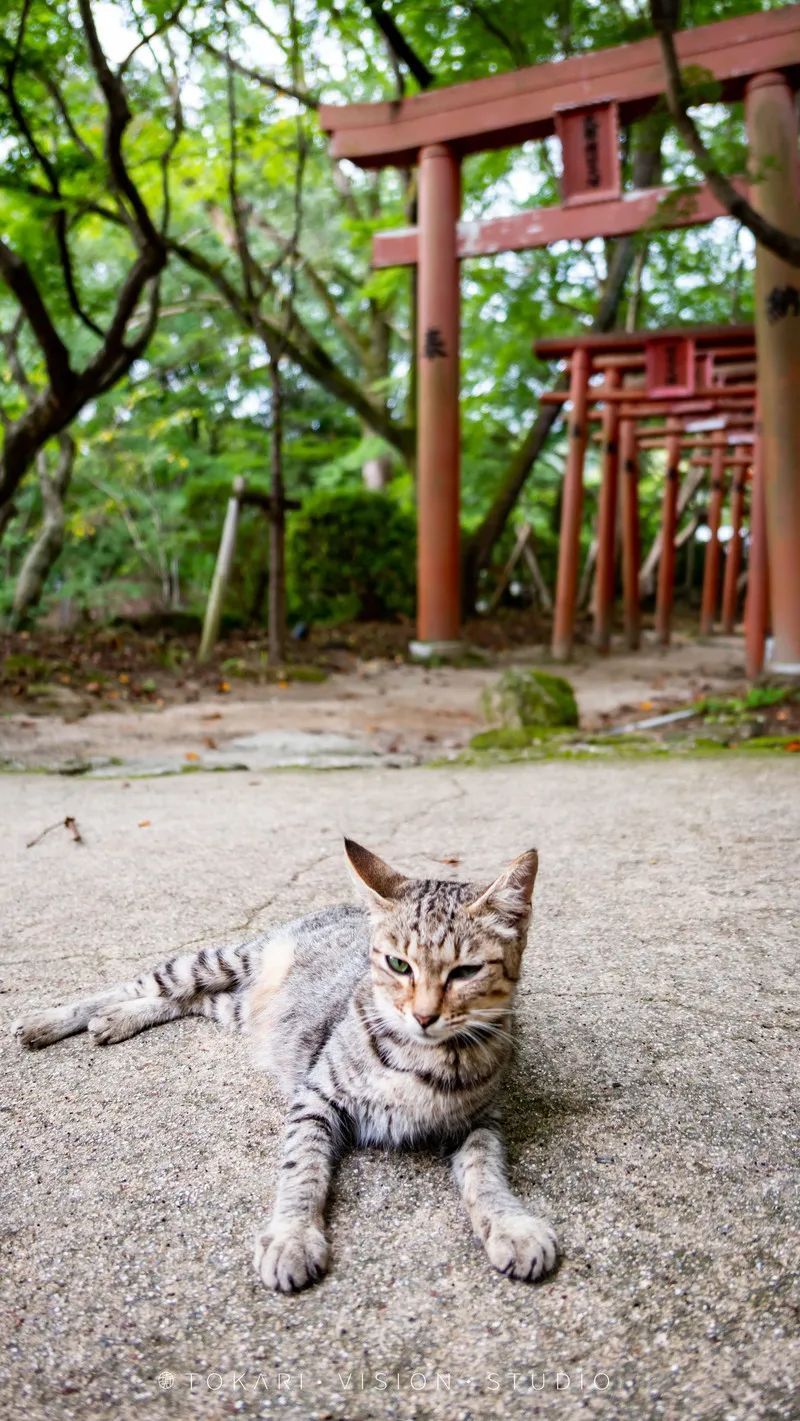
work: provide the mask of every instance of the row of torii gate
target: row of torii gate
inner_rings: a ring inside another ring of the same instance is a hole
[[[372,248],[375,266],[417,266],[418,472],[418,655],[446,654],[460,643],[459,460],[459,262],[467,257],[546,246],[558,240],[624,236],[644,228],[701,225],[724,213],[705,186],[663,209],[669,189],[622,191],[619,131],[657,106],[664,90],[659,44],[651,39],[382,103],[320,109],[334,157],[369,167],[418,167],[418,226],[377,234]],[[570,362],[570,392],[543,397],[565,402],[568,434],[552,653],[562,660],[571,654],[574,631],[585,451],[593,420],[599,420],[603,444],[594,637],[603,649],[609,645],[614,589],[614,534],[617,500],[622,501],[624,629],[629,646],[638,643],[638,491],[636,449],[662,439],[667,452],[656,620],[660,639],[669,637],[680,453],[699,434],[698,419],[717,421],[694,455],[708,460],[711,473],[711,568],[705,575],[703,619],[707,627],[719,573],[718,529],[725,472],[733,460],[735,476],[730,520],[744,526],[745,484],[751,482],[746,644],[749,675],[768,668],[800,673],[800,273],[761,247],[757,248],[755,328],[669,332],[648,341],[640,334],[537,342],[537,354]],[[753,205],[775,225],[800,236],[800,170],[794,90],[800,87],[800,6],[792,5],[684,31],[675,37],[680,64],[712,75],[721,101],[745,101]],[[562,144],[562,205],[474,222],[460,222],[460,162],[469,154],[556,135]],[[733,595],[728,584],[722,620],[729,623]],[[662,417],[655,434],[645,421]]]
[[[749,488],[761,449],[755,420],[756,356],[752,326],[736,326],[537,341],[535,353],[546,358],[566,358],[569,370],[569,391],[545,394],[542,402],[568,405],[567,446],[552,651],[558,659],[568,659],[572,651],[578,571],[584,456],[596,422],[595,440],[600,446],[601,480],[596,532],[597,554],[593,615],[595,646],[609,651],[614,604],[617,528],[621,528],[623,609],[626,647],[636,650],[640,640],[640,453],[645,450],[663,450],[664,465],[655,621],[657,641],[665,646],[670,640],[679,513],[703,484],[709,484],[707,539],[699,629],[706,635],[713,630],[719,610],[724,631],[734,629],[749,504],[749,587],[763,587],[766,566],[765,529]],[[766,596],[754,601],[752,591],[748,601],[748,627],[753,654],[764,654]],[[730,533],[720,607],[721,522],[724,504],[728,501]]]

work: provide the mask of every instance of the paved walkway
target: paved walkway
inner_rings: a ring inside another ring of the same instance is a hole
[[[101,1052],[81,1038],[29,1056],[3,1035],[0,1117],[5,1134],[0,1281],[0,1413],[37,1419],[297,1415],[318,1418],[531,1416],[542,1410],[567,1417],[788,1418],[797,1414],[797,1191],[797,886],[800,779],[792,757],[722,761],[512,766],[491,770],[201,775],[130,783],[25,776],[0,778],[0,911],[5,1027],[19,1012],[119,978],[180,948],[219,941],[347,894],[338,838],[345,829],[413,873],[450,873],[437,860],[459,857],[462,874],[488,878],[506,858],[535,842],[542,853],[535,935],[522,984],[523,1045],[508,1104],[516,1187],[551,1216],[563,1241],[564,1261],[553,1279],[532,1290],[493,1274],[469,1234],[443,1165],[426,1157],[362,1154],[345,1161],[332,1217],[333,1272],[317,1289],[290,1300],[263,1292],[250,1269],[250,1241],[272,1192],[281,1109],[268,1083],[250,1072],[247,1044],[197,1020],[174,1024]],[[25,842],[66,815],[76,816],[84,845],[59,827],[30,849]]]

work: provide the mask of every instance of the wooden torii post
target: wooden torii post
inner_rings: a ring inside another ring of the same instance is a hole
[[[697,225],[720,215],[721,209],[708,190],[702,187],[676,211],[661,213],[666,188],[622,194],[618,130],[651,110],[664,94],[659,42],[655,38],[382,103],[320,107],[321,126],[331,137],[331,155],[369,168],[418,166],[419,226],[376,235],[372,249],[375,266],[418,265],[418,639],[414,646],[419,655],[446,652],[460,636],[458,355],[459,345],[459,261],[467,257],[545,246],[557,240],[627,235],[644,227]],[[759,202],[772,221],[800,230],[800,201],[795,202],[796,174],[786,155],[796,151],[797,129],[790,92],[800,76],[800,5],[738,17],[677,34],[676,47],[680,64],[706,70],[717,82],[716,100],[746,100],[751,145],[759,169],[770,174],[770,161],[779,158],[777,175],[765,178]],[[473,222],[458,222],[460,160],[467,154],[512,146],[556,134],[563,153],[563,205]],[[783,658],[800,662],[800,610],[800,583],[800,479],[795,461],[800,405],[796,398],[792,414],[771,395],[763,404],[766,507],[776,547],[776,579],[795,557],[788,590],[774,596]],[[800,299],[793,278],[759,251],[763,313],[759,318],[759,355],[770,361],[776,389],[784,390],[800,375]],[[573,466],[568,504],[577,505],[578,479]],[[780,339],[768,322],[774,317],[782,321]]]

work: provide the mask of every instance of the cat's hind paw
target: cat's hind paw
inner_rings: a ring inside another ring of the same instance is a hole
[[[508,1277],[529,1282],[536,1281],[554,1268],[557,1256],[557,1242],[554,1230],[544,1221],[527,1213],[500,1215],[492,1221],[485,1243],[486,1251],[490,1261],[496,1269]]]
[[[293,1220],[283,1223],[272,1220],[256,1238],[254,1262],[258,1276],[267,1287],[286,1293],[299,1291],[313,1283],[323,1276],[327,1268],[329,1249],[325,1236],[316,1225]]]

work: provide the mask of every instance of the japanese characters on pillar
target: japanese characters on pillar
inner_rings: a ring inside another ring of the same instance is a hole
[[[687,396],[694,393],[696,376],[695,342],[690,338],[670,336],[666,338],[655,337],[647,340],[645,344],[646,378],[647,393],[652,398]]]
[[[615,101],[558,110],[554,115],[556,131],[561,143],[563,160],[562,194],[566,206],[620,197],[621,189],[618,106]]]

